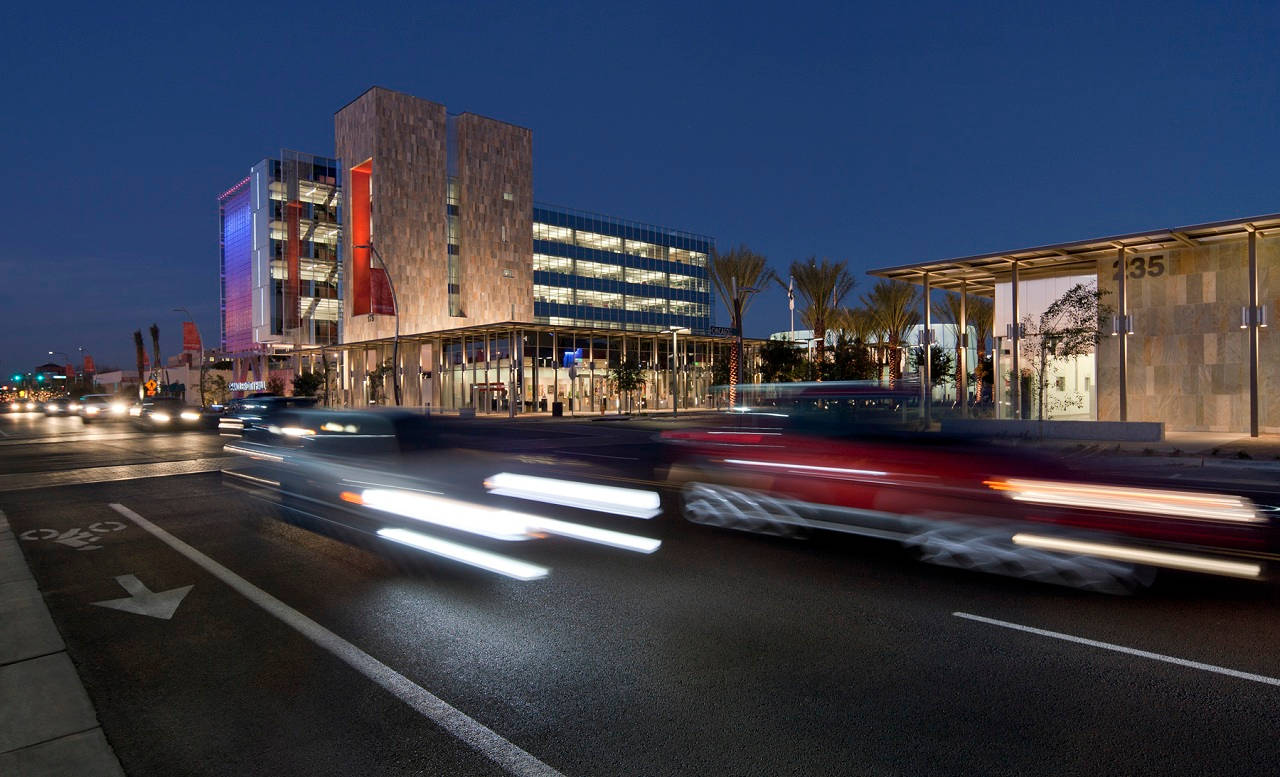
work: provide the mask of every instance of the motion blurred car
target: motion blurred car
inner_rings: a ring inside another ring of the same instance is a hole
[[[662,435],[672,447],[668,478],[682,488],[682,515],[692,522],[764,534],[799,536],[831,531],[897,541],[923,561],[1108,592],[1129,592],[1150,584],[1157,569],[1172,569],[1257,580],[1266,577],[1280,558],[1272,510],[1241,496],[1083,468],[1034,451],[924,432],[905,395],[861,385],[818,384],[784,389],[785,396],[750,401],[737,426],[669,431]]]
[[[128,414],[129,404],[123,399],[114,395],[104,394],[83,395],[79,400],[78,414],[85,424],[106,421],[121,421],[128,420]]]
[[[46,416],[63,416],[76,413],[74,406],[78,409],[78,404],[69,397],[64,396],[51,399],[44,403],[41,409]]]
[[[600,521],[647,519],[658,515],[662,506],[657,492],[600,483],[595,465],[466,448],[468,422],[397,411],[353,411],[318,409],[286,409],[245,430],[243,438],[223,447],[240,458],[223,468],[224,482],[299,515],[372,538],[383,548],[390,543],[522,580],[544,577],[548,568],[507,554],[520,543],[554,537],[594,543],[640,553],[651,553],[659,548],[661,540],[598,525]]]
[[[187,405],[182,399],[163,397],[146,399],[141,405],[138,414],[132,421],[141,428],[152,431],[200,429],[203,425],[203,415],[199,408]]]
[[[318,399],[311,397],[289,397],[274,395],[259,395],[252,397],[231,400],[223,409],[218,421],[219,432],[225,436],[240,436],[247,429],[268,423],[271,416],[283,410],[315,407]]]

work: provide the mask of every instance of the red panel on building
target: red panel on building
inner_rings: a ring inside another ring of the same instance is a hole
[[[351,230],[352,260],[351,287],[352,315],[364,315],[372,312],[371,256],[368,248],[360,248],[356,246],[367,246],[371,237],[371,182],[372,160],[368,160],[351,169],[351,187],[348,194],[351,214]]]
[[[299,264],[300,248],[300,219],[302,206],[300,202],[293,201],[286,204],[286,238],[285,253],[286,275],[284,283],[284,293],[283,328],[292,329],[299,326],[300,310],[299,302],[300,294],[300,268]]]
[[[87,374],[93,374],[96,372],[93,359],[89,354],[84,354],[83,359],[83,372]]]
[[[371,296],[371,312],[382,315],[394,315],[395,311],[390,283],[387,273],[379,267],[370,268]]]
[[[188,321],[183,321],[183,351],[200,353],[202,350],[202,345],[198,330],[194,322]],[[92,363],[86,355],[86,365],[91,365]],[[91,367],[86,366],[86,371],[91,371]]]

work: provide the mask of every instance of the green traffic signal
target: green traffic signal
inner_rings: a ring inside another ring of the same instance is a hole
[[[20,382],[21,382],[22,378],[22,374],[13,374],[12,379],[15,383]]]
[[[42,374],[40,374],[36,376],[36,378],[38,382],[42,382],[45,380],[45,376]]]

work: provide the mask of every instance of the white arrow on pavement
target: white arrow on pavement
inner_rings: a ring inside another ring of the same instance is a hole
[[[114,579],[129,593],[129,597],[91,603],[95,605],[162,619],[171,619],[182,600],[194,585],[189,585],[161,592],[151,592],[135,575],[121,575]]]

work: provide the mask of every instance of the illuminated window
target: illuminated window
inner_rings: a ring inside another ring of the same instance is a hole
[[[535,284],[534,287],[534,299],[538,302],[564,304],[574,304],[573,299],[573,290],[567,288]]]
[[[556,226],[535,222],[533,225],[533,235],[534,239],[573,244],[573,230],[569,228]]]
[[[625,273],[625,279],[627,283],[652,285],[657,285],[661,286],[666,284],[666,274],[661,272],[634,268],[626,268]],[[673,283],[676,276],[672,276]]]
[[[583,277],[619,280],[623,280],[623,270],[622,266],[579,260],[576,263],[575,274]]]
[[[655,259],[666,259],[666,247],[642,241],[626,240],[625,252],[632,255]]]
[[[577,245],[584,247],[615,252],[621,252],[623,248],[623,239],[591,232],[577,231]]]
[[[572,274],[574,270],[574,260],[567,257],[558,257],[535,253],[533,257],[533,269],[566,274]]]

